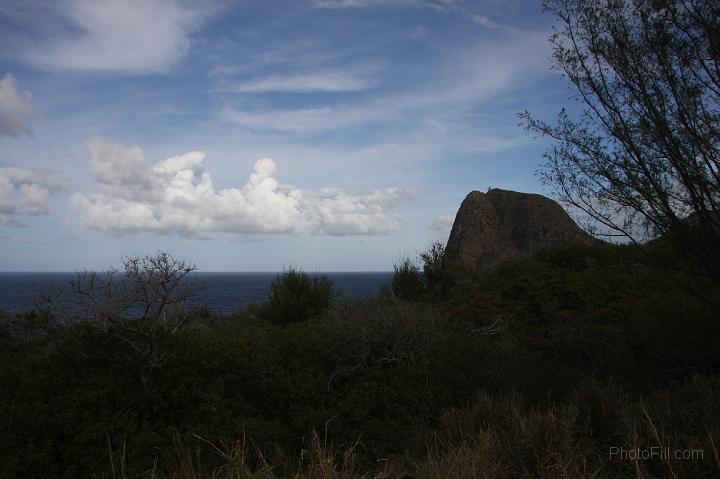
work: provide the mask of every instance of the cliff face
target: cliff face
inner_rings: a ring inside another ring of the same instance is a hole
[[[580,229],[558,203],[542,195],[522,193],[498,189],[492,189],[486,193],[474,191],[467,195],[457,213],[445,251],[448,262],[460,266],[467,271],[473,273],[481,273],[503,259],[526,256],[541,247],[554,244],[567,243],[581,243],[590,244],[598,241]]]

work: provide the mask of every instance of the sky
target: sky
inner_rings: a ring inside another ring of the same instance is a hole
[[[552,120],[571,95],[567,82],[551,67],[552,20],[536,0],[283,0],[196,2],[176,0],[4,0],[0,5],[0,271],[69,271],[117,266],[124,256],[164,250],[195,263],[200,271],[278,271],[291,265],[309,271],[388,271],[403,255],[413,256],[437,240],[446,241],[459,204],[470,191],[497,188],[546,193],[535,174],[547,144],[522,128],[516,113],[527,109],[538,118]]]

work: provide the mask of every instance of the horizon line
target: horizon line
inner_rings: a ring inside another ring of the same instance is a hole
[[[70,271],[66,270],[62,271],[58,270],[48,271],[30,271],[0,271],[0,274],[70,274],[87,271],[90,272],[104,272],[108,271],[107,269],[99,270],[94,270],[90,269],[82,270],[79,269]],[[317,270],[311,271],[299,269],[299,271],[309,274],[321,273],[324,274],[347,274],[370,273],[393,273],[393,270],[361,270],[325,271]],[[194,274],[278,274],[284,272],[284,270],[248,271],[196,271],[191,272]]]

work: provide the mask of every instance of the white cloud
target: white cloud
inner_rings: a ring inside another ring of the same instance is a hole
[[[148,231],[192,235],[204,233],[367,235],[385,234],[398,229],[398,218],[389,214],[389,210],[410,196],[410,191],[400,188],[391,188],[362,193],[355,193],[339,189],[304,190],[280,183],[276,180],[277,167],[271,159],[261,159],[255,163],[254,170],[243,187],[216,190],[205,164],[205,152],[196,151],[172,157],[152,165],[146,163],[138,147],[124,148],[104,139],[93,139],[86,143],[91,171],[98,182],[96,191],[89,194],[73,194],[71,203],[79,214],[81,222],[90,228],[118,232]]]
[[[429,118],[456,125],[468,124],[468,118],[488,103],[508,95],[515,88],[535,78],[537,74],[548,72],[547,59],[550,53],[546,31],[507,34],[507,39],[489,44],[481,44],[448,56],[444,64],[411,90],[394,91],[339,104],[328,104],[296,109],[257,107],[251,103],[227,97],[221,99],[220,120],[257,132],[267,131],[302,134],[316,134],[375,123],[396,124],[407,130],[415,126],[426,126]],[[499,140],[486,141],[484,146],[476,141],[473,150],[495,151],[516,145],[516,139]]]
[[[290,110],[275,110],[245,111],[236,109],[232,107],[226,107],[221,114],[221,120],[242,126],[249,129],[258,131],[269,130],[281,132],[308,133],[319,133],[370,122],[374,120],[385,121],[389,119],[386,111],[380,107],[376,108],[365,106],[359,107],[324,107]]]
[[[316,0],[312,3],[315,7],[322,8],[338,9],[345,8],[385,7],[390,6],[394,7],[415,6],[419,6],[423,4],[424,0]]]
[[[130,148],[124,148],[119,145],[99,139],[87,140],[85,145],[88,154],[90,173],[101,182],[108,184],[131,184],[141,180],[142,171],[145,161],[142,151],[137,145]]]
[[[486,16],[481,14],[475,13],[464,5],[462,1],[456,0],[315,0],[313,5],[318,8],[338,9],[349,8],[371,8],[382,7],[401,8],[408,7],[426,9],[439,13],[446,14],[458,14],[481,26],[488,28],[497,28],[499,25]]]
[[[455,219],[455,215],[438,215],[432,219],[427,228],[431,231],[442,233],[449,234],[452,227]]]
[[[48,202],[50,194],[57,192],[64,188],[64,180],[56,174],[45,172],[27,170],[13,167],[2,167],[0,171],[0,224],[5,225],[21,226],[23,217],[28,216],[40,216],[49,214]]]
[[[16,86],[16,81],[13,75],[7,73],[0,81],[0,136],[7,136],[16,137],[22,134],[32,134],[31,128],[26,123],[25,121],[38,115],[33,111],[31,104],[33,98],[29,92],[19,91]]]
[[[341,92],[366,90],[377,85],[377,81],[365,76],[342,72],[324,72],[320,73],[295,75],[274,75],[242,82],[224,87],[221,91],[237,93],[291,92]]]
[[[60,13],[79,27],[81,33],[70,38],[51,41],[36,50],[29,52],[28,57],[31,62],[41,67],[50,69],[155,72],[166,71],[176,64],[190,46],[189,36],[203,21],[205,14],[199,10],[193,10],[175,0],[67,0],[60,9]]]

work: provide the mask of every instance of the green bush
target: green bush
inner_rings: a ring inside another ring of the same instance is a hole
[[[392,281],[392,289],[395,297],[406,300],[418,300],[424,297],[429,298],[441,298],[449,293],[453,285],[453,281],[444,259],[444,245],[438,241],[433,243],[427,250],[419,253],[420,266],[410,258],[403,258],[399,264],[394,265],[394,273]]]
[[[312,277],[300,270],[293,268],[289,268],[278,275],[271,285],[271,292],[268,302],[254,308],[252,312],[260,318],[269,320],[277,324],[286,324],[304,321],[318,315],[331,304],[334,296],[333,285],[332,281],[325,276],[316,276]]]
[[[392,280],[392,290],[395,297],[406,300],[417,300],[422,297],[425,291],[421,272],[419,267],[409,258],[405,258],[398,264],[394,265],[394,274]]]
[[[445,250],[443,243],[436,241],[425,251],[420,253],[420,258],[423,264],[422,271],[423,282],[427,293],[435,297],[440,297],[450,292],[453,285],[453,280],[446,263],[444,254]]]

